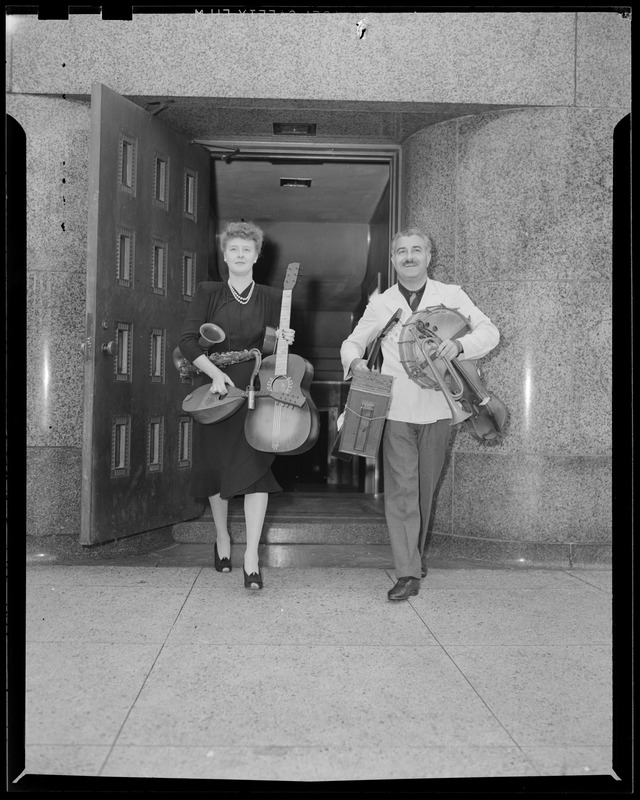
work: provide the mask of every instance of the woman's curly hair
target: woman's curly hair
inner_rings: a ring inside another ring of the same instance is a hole
[[[258,255],[261,251],[264,237],[263,231],[258,226],[251,222],[233,222],[228,224],[224,231],[220,235],[220,245],[223,253],[229,240],[235,238],[239,238],[254,241]]]

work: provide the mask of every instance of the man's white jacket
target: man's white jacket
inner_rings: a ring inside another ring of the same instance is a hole
[[[345,380],[351,378],[350,366],[354,359],[365,357],[366,350],[398,309],[402,311],[401,319],[383,339],[381,350],[383,361],[381,372],[394,377],[390,406],[387,419],[422,424],[452,417],[451,411],[441,391],[420,386],[408,376],[399,358],[399,340],[403,325],[413,313],[396,283],[383,293],[372,297],[355,329],[340,347]],[[470,332],[458,338],[464,349],[458,358],[476,360],[490,352],[499,343],[499,331],[487,316],[476,307],[461,287],[428,279],[426,286],[417,311],[440,305],[459,311],[469,322]]]

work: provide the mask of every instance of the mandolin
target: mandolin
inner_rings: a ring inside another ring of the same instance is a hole
[[[184,398],[182,405],[183,411],[190,414],[195,420],[202,424],[214,424],[227,418],[240,409],[245,402],[248,393],[230,385],[226,394],[222,395],[210,392],[210,384],[199,387]]]
[[[305,452],[313,447],[319,436],[319,422],[318,413],[309,391],[313,375],[313,367],[306,359],[294,354],[289,354],[289,345],[285,340],[277,338],[275,354],[262,359],[258,376],[260,387],[255,396],[255,408],[249,412],[245,421],[245,435],[249,444],[256,450],[284,455],[293,455]],[[290,328],[292,290],[296,283],[299,270],[299,263],[288,264],[284,284],[279,328]]]
[[[182,406],[183,410],[191,415],[194,419],[202,424],[214,424],[227,418],[240,409],[248,397],[249,399],[249,407],[253,408],[255,397],[254,383],[261,363],[261,352],[255,348],[248,351],[238,351],[227,354],[232,358],[231,363],[236,363],[238,359],[233,360],[233,356],[237,355],[243,360],[255,359],[255,364],[249,385],[245,391],[233,386],[228,386],[226,394],[212,393],[209,384],[202,385],[185,397]]]

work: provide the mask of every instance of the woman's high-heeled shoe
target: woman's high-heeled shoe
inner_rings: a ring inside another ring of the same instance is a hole
[[[250,589],[263,589],[263,582],[261,572],[259,569],[257,573],[252,573],[248,575],[243,565],[244,581],[244,587]]]
[[[217,548],[217,541],[214,545],[214,563],[216,571],[221,572],[227,573],[232,571],[232,566],[231,561],[229,557],[221,558],[219,556]]]

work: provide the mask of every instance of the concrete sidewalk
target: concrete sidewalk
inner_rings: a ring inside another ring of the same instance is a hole
[[[430,567],[419,596],[402,603],[388,603],[386,593],[395,581],[392,569],[377,567],[265,567],[263,592],[244,590],[241,565],[228,574],[217,573],[212,566],[128,566],[126,560],[117,564],[75,565],[29,565],[27,572],[26,699],[26,772],[31,774],[296,781],[373,780],[416,778],[612,775],[611,626],[611,569],[566,569]]]

